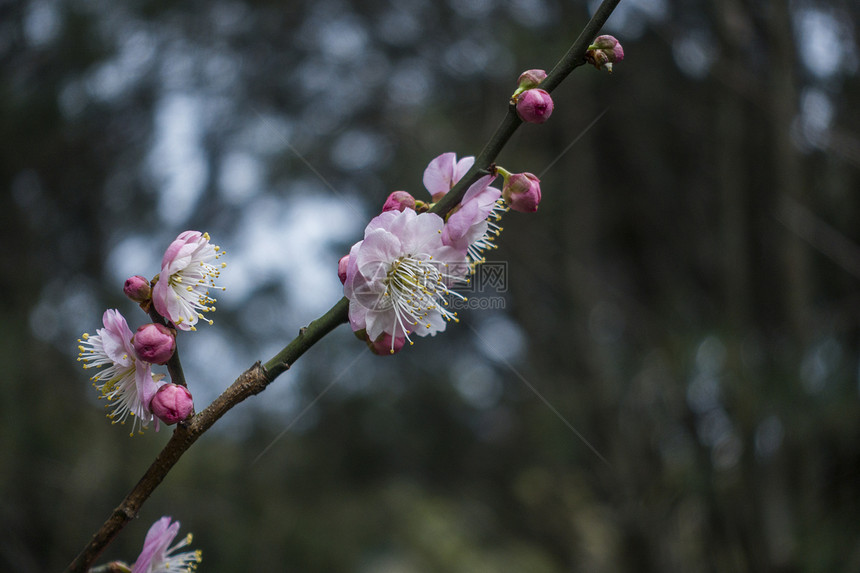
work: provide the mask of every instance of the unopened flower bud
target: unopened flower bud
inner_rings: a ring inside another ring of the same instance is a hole
[[[539,69],[533,69],[523,72],[519,77],[518,82],[518,86],[522,91],[537,87],[547,76],[546,71]]]
[[[163,422],[170,425],[183,420],[187,418],[194,408],[192,396],[186,387],[170,383],[161,386],[153,397],[150,403],[150,411]]]
[[[347,254],[340,258],[338,265],[338,277],[343,285],[346,281],[347,273],[347,269],[349,261],[350,256]]]
[[[517,173],[505,178],[505,180],[502,191],[502,195],[507,205],[513,210],[523,212],[536,212],[541,199],[540,180],[531,173]]]
[[[530,89],[519,94],[516,104],[517,113],[524,122],[543,124],[550,116],[554,107],[553,101],[548,92],[541,89]]]
[[[596,38],[589,47],[586,53],[586,61],[592,64],[598,69],[605,67],[611,74],[613,63],[623,60],[624,56],[623,48],[616,38],[610,35],[603,35]]]
[[[142,276],[137,275],[129,278],[125,281],[123,289],[126,296],[134,302],[141,303],[148,301],[151,297],[151,291],[150,282]]]
[[[391,210],[403,211],[408,208],[409,209],[415,210],[416,202],[413,196],[405,191],[395,191],[390,194],[383,205],[382,212],[393,211]]]
[[[138,357],[143,361],[155,364],[166,364],[172,356],[175,350],[175,335],[169,328],[161,324],[151,323],[138,328],[132,340],[135,351]]]
[[[366,341],[371,351],[375,354],[383,356],[394,354],[400,351],[406,341],[405,337],[399,336],[392,339],[391,335],[387,333],[383,333],[376,341],[371,341],[367,338]]]

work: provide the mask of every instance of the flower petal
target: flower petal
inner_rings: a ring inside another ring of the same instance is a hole
[[[457,166],[456,154],[452,152],[448,152],[440,155],[432,160],[428,165],[423,174],[423,182],[425,187],[434,198],[439,194],[443,195],[449,191],[454,183],[454,179]]]

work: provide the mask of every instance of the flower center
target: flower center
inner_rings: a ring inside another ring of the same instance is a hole
[[[461,277],[453,274],[446,263],[440,263],[432,260],[432,256],[420,254],[416,255],[411,254],[400,257],[392,263],[383,282],[386,287],[384,295],[395,311],[395,325],[401,328],[407,340],[412,344],[409,334],[422,323],[428,329],[433,326],[427,319],[432,312],[438,312],[443,319],[458,321],[457,314],[446,308],[449,304],[446,299],[449,295],[465,300],[463,296],[455,291],[450,290],[449,285],[466,280]]]

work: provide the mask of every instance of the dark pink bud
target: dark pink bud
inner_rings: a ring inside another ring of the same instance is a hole
[[[175,347],[175,335],[169,328],[161,324],[151,323],[138,328],[132,340],[137,357],[144,361],[156,364],[163,364],[167,363],[174,353]]]
[[[546,71],[539,69],[526,70],[521,74],[518,80],[518,86],[521,90],[525,90],[537,87],[547,76]]]
[[[586,60],[598,69],[605,67],[609,72],[612,72],[612,64],[619,61],[623,60],[624,56],[623,48],[616,38],[610,35],[603,35],[596,38],[589,47],[586,53]]]
[[[194,408],[192,396],[186,387],[175,384],[169,383],[161,386],[155,394],[150,403],[150,411],[163,422],[170,425],[183,420],[187,418]]]
[[[129,278],[125,281],[123,289],[126,296],[134,302],[141,303],[148,301],[151,297],[151,291],[150,282],[142,276],[137,275]]]
[[[338,261],[338,277],[343,285],[346,281],[347,273],[347,269],[349,261],[349,255],[345,255]]]
[[[395,191],[390,194],[383,205],[382,212],[392,211],[393,210],[402,211],[408,208],[409,209],[415,210],[416,202],[413,196],[405,191]]]
[[[505,181],[503,186],[502,193],[505,201],[512,210],[523,212],[536,212],[541,199],[540,180],[531,173],[520,173],[510,175]]]
[[[393,339],[393,345],[392,342],[392,337],[389,333],[384,333],[375,341],[367,341],[369,347],[374,354],[384,356],[394,354],[400,351],[406,341],[405,337],[399,336]]]
[[[517,99],[516,107],[518,115],[523,121],[531,123],[544,123],[550,116],[554,107],[553,101],[548,92],[541,89],[529,89],[520,94]]]

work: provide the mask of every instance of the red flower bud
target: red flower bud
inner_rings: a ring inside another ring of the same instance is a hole
[[[536,176],[530,173],[513,174],[506,178],[502,190],[502,195],[505,201],[513,210],[523,212],[536,212],[541,199],[540,181]]]
[[[338,277],[343,285],[346,281],[347,273],[347,269],[349,261],[349,254],[342,256],[338,263]]]
[[[375,341],[370,341],[366,339],[368,346],[373,353],[378,355],[385,356],[399,352],[404,345],[406,341],[405,337],[399,336],[393,339],[393,345],[392,342],[392,337],[389,333],[384,333]]]
[[[613,63],[623,60],[624,56],[623,48],[616,38],[610,35],[603,35],[596,38],[589,47],[586,53],[586,61],[592,64],[598,69],[605,67],[611,74],[613,67]]]
[[[385,212],[393,210],[403,211],[405,209],[410,209],[415,210],[416,201],[412,195],[405,191],[395,191],[390,194],[383,205],[382,212]]]
[[[132,339],[133,345],[138,358],[146,362],[157,364],[166,364],[172,356],[175,350],[175,336],[172,330],[161,324],[152,323],[139,327]]]
[[[133,301],[138,303],[142,303],[149,300],[151,297],[151,291],[150,282],[142,276],[137,275],[126,279],[123,290],[126,296]]]
[[[529,89],[520,94],[517,99],[516,107],[518,115],[523,121],[531,123],[544,123],[550,116],[554,107],[553,101],[548,92],[541,89]]]
[[[186,387],[170,383],[161,386],[152,399],[150,403],[150,409],[153,414],[166,424],[171,425],[183,420],[187,418],[194,408],[192,396]]]
[[[546,71],[539,69],[533,69],[523,72],[518,79],[518,87],[523,90],[525,90],[537,87],[547,76]]]

